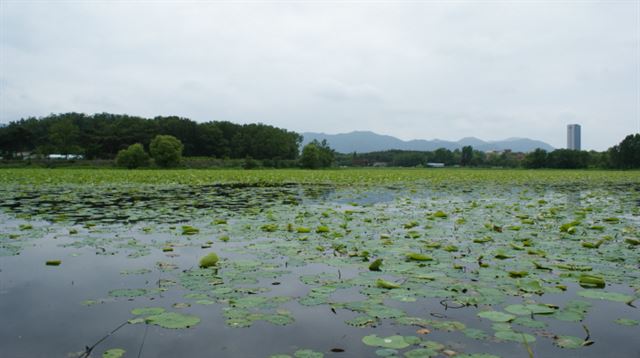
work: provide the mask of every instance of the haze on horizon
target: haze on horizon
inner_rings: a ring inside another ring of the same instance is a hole
[[[4,0],[0,2],[0,122],[69,111],[90,113],[107,112],[145,116],[178,115],[199,121],[226,120],[239,123],[261,122],[300,132],[336,133],[367,130],[404,139],[457,139],[474,136],[487,141],[522,136],[544,141],[560,149],[566,146],[566,124],[581,123],[583,149],[604,150],[622,140],[628,134],[640,131],[640,1],[636,1],[392,2],[250,2],[246,3],[191,1],[86,2],[68,1],[49,2]]]

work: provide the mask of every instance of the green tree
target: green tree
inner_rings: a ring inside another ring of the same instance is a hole
[[[250,156],[246,156],[242,165],[243,168],[246,169],[254,169],[258,167],[259,165],[259,163],[254,159]]]
[[[565,149],[556,149],[548,154],[546,167],[560,169],[579,169],[588,167],[589,159],[589,153],[585,151]]]
[[[179,165],[182,157],[183,145],[180,140],[170,135],[158,135],[150,142],[150,152],[156,164],[161,167],[174,167]]]
[[[309,169],[316,169],[320,167],[320,151],[318,147],[315,143],[311,142],[305,146],[302,150],[302,154],[300,159],[301,167]]]
[[[118,166],[125,167],[129,169],[132,169],[148,165],[149,157],[140,143],[131,144],[127,149],[123,149],[118,152],[116,159],[116,163]]]
[[[331,166],[335,158],[335,154],[334,150],[330,148],[325,140],[318,142],[317,140],[313,140],[303,148],[300,162],[302,167],[310,169],[316,169]]]
[[[547,166],[548,154],[546,150],[538,148],[536,150],[525,155],[524,162],[524,166],[527,168],[543,168]]]
[[[617,145],[608,150],[609,159],[613,167],[624,169],[640,168],[640,134],[636,133],[637,134],[631,134],[626,137]]]
[[[52,142],[60,153],[65,155],[73,153],[77,155],[81,148],[77,144],[80,133],[79,128],[69,119],[62,119],[52,125],[49,130],[49,136]]]
[[[473,147],[471,146],[464,146],[462,149],[461,155],[461,159],[460,163],[462,166],[466,166],[470,164],[471,164],[473,157]]]
[[[443,163],[446,165],[456,164],[454,162],[454,157],[453,152],[445,148],[439,148],[434,151],[430,161],[438,162],[439,163]]]

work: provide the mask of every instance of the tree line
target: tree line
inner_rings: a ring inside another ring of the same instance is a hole
[[[21,158],[26,155],[73,154],[81,155],[88,159],[117,159],[116,164],[125,167],[148,166],[152,157],[155,166],[179,166],[182,157],[195,158],[221,158],[225,161],[241,160],[244,168],[299,166],[313,169],[333,166],[374,166],[379,165],[401,167],[426,166],[430,163],[442,163],[447,166],[479,167],[538,168],[578,169],[583,168],[608,168],[627,169],[640,168],[640,134],[629,135],[618,144],[603,152],[559,149],[548,152],[542,149],[527,153],[506,151],[498,152],[482,152],[467,146],[453,151],[443,148],[432,151],[412,151],[394,150],[365,153],[340,154],[331,149],[326,141],[313,141],[299,151],[302,136],[294,132],[264,124],[237,124],[225,121],[214,121],[199,123],[186,118],[174,116],[147,118],[118,114],[101,113],[90,115],[72,112],[60,114],[53,114],[40,118],[32,117],[12,122],[0,129],[0,156],[6,159]]]
[[[215,121],[199,123],[186,118],[174,116],[147,118],[118,114],[103,113],[90,115],[79,113],[62,113],[39,118],[32,117],[13,122],[0,129],[0,154],[5,158],[19,157],[24,153],[34,153],[46,156],[50,154],[81,154],[87,159],[114,159],[120,150],[127,149],[131,144],[140,143],[147,151],[152,140],[159,135],[169,135],[178,139],[184,147],[183,155],[189,157],[241,158],[294,160],[298,157],[302,136],[294,132],[264,124],[237,124],[225,121]]]
[[[340,166],[376,166],[413,167],[427,166],[431,163],[441,163],[447,166],[523,168],[576,169],[596,168],[605,169],[629,169],[640,168],[640,134],[630,134],[618,144],[603,152],[560,149],[549,151],[538,149],[528,153],[513,152],[508,150],[499,152],[484,152],[475,150],[470,146],[466,146],[461,149],[451,150],[441,148],[434,151],[415,151],[393,150],[364,153],[338,154],[335,162]]]

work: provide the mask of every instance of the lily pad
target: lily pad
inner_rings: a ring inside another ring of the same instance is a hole
[[[482,311],[477,314],[478,316],[483,318],[488,319],[494,322],[508,322],[516,318],[516,316],[502,312],[498,311]]]
[[[148,323],[157,325],[164,328],[173,329],[177,329],[188,328],[196,325],[200,322],[200,318],[195,316],[172,312],[167,312],[147,317],[147,321]]]
[[[294,353],[294,357],[299,358],[323,358],[324,354],[322,353],[307,349],[301,349],[303,350],[299,350]]]
[[[401,287],[400,285],[383,279],[377,279],[376,282],[376,286],[380,288],[387,289],[396,289]]]
[[[165,309],[160,307],[146,307],[142,308],[137,308],[132,310],[131,313],[135,315],[157,315],[162,313],[165,312]]]
[[[623,318],[619,318],[614,321],[615,322],[618,324],[626,326],[636,326],[640,324],[640,321],[632,319]]]
[[[545,314],[551,314],[557,311],[553,308],[543,304],[528,304],[524,305],[520,304],[513,304],[515,305],[510,305],[504,308],[506,311],[517,315]]]
[[[362,338],[362,342],[367,345],[371,346],[387,348],[394,349],[402,349],[408,347],[410,344],[405,341],[403,336],[396,335],[392,336],[384,337],[379,337],[375,335],[369,335]]]
[[[500,330],[495,333],[495,337],[500,338],[498,339],[522,343],[532,343],[536,341],[535,337],[529,334],[525,333],[517,332],[510,330]]]
[[[437,356],[440,353],[436,351],[431,349],[425,348],[420,348],[412,350],[411,350],[404,353],[404,356],[408,358],[426,358],[433,357]]]
[[[214,266],[218,263],[219,259],[217,254],[212,252],[208,254],[200,259],[199,266],[202,268],[208,268]]]
[[[577,294],[583,297],[595,299],[607,300],[611,301],[628,303],[633,301],[635,297],[615,292],[606,291],[598,290],[584,290],[577,293]]]
[[[103,352],[102,357],[103,358],[120,358],[123,356],[126,351],[123,349],[117,348],[113,348]]]
[[[554,340],[554,344],[559,347],[573,349],[582,347],[584,344],[584,340],[581,338],[573,336],[557,336]]]
[[[146,289],[116,289],[118,290],[113,290],[109,292],[109,296],[114,297],[135,297],[142,296],[148,293]]]

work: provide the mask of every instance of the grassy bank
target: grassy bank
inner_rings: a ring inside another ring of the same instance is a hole
[[[525,170],[491,169],[397,169],[393,168],[367,169],[342,169],[320,170],[284,169],[241,170],[237,169],[204,169],[200,170],[186,169],[165,170],[145,169],[140,170],[108,169],[84,169],[80,168],[52,169],[14,168],[16,169],[0,169],[0,184],[23,184],[27,185],[54,184],[178,184],[198,185],[226,183],[263,184],[286,184],[284,183],[359,185],[365,184],[436,183],[449,184],[453,183],[492,182],[522,184],[623,183],[640,183],[640,171],[569,170]]]

